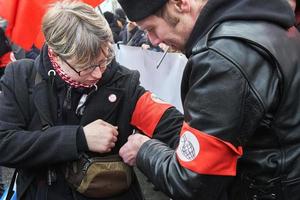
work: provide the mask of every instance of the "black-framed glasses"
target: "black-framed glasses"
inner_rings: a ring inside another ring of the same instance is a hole
[[[109,51],[106,55],[104,52],[102,48],[101,51],[105,57],[106,58],[99,63],[86,68],[79,71],[74,68],[67,60],[62,57],[63,56],[58,55],[62,61],[66,63],[70,68],[80,76],[84,76],[92,73],[95,69],[99,67],[101,72],[105,72],[104,71],[106,68],[111,62],[113,58],[113,53],[111,49],[109,47]]]

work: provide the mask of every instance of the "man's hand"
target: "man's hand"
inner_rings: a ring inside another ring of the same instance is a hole
[[[85,135],[89,150],[94,152],[103,153],[110,152],[113,147],[114,147],[117,140],[118,132],[116,127],[102,120],[98,119],[83,127],[83,130]]]
[[[151,140],[147,136],[139,134],[133,134],[135,135],[130,135],[128,138],[128,140],[121,148],[119,152],[119,154],[122,158],[124,162],[131,166],[135,165],[136,161],[136,157],[138,152],[140,148],[146,141]]]
[[[141,45],[141,48],[145,50],[149,49],[150,47],[150,45],[144,43],[144,44]]]

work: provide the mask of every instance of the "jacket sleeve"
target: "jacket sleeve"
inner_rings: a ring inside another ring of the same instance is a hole
[[[7,68],[1,81],[2,91],[0,95],[0,165],[15,168],[33,168],[65,161],[76,159],[78,156],[76,144],[76,134],[80,126],[59,126],[51,127],[44,131],[38,130],[32,131],[28,129],[29,120],[28,120],[30,103],[28,98],[30,97],[28,88],[29,84],[28,80],[30,76],[25,76],[31,73],[25,69],[30,65],[25,61],[18,61],[17,63],[13,63],[9,66]],[[21,77],[19,75],[23,73]],[[38,124],[38,119],[36,119]]]
[[[139,72],[135,71],[130,82],[131,87],[128,94],[130,101],[130,109],[132,113],[130,123],[133,126],[138,130],[149,137],[157,139],[167,144],[172,147],[176,147],[178,144],[179,135],[180,131],[183,121],[183,114],[170,104],[162,100],[155,94],[150,91],[145,90],[145,88],[140,85],[139,78]]]
[[[208,200],[219,199],[221,195],[227,196],[228,187],[236,174],[237,161],[243,152],[242,146],[243,140],[249,136],[255,129],[264,112],[260,103],[249,86],[247,81],[235,65],[220,55],[212,51],[208,50],[200,53],[190,59],[186,67],[183,79],[183,90],[189,91],[184,94],[184,122],[180,131],[180,139],[179,146],[175,149],[157,140],[151,140],[142,145],[137,157],[137,167],[160,189],[174,199],[203,199]]]
[[[183,120],[183,115],[175,107],[170,104],[165,102],[160,99],[154,94],[146,90],[141,96],[139,96],[138,100],[135,106],[133,114],[131,120],[131,124],[136,127],[142,132],[146,135],[151,138],[157,139],[166,143],[170,146],[175,147],[178,145],[179,133],[182,126]]]

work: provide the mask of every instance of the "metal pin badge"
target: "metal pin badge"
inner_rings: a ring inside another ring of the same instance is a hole
[[[109,101],[111,102],[115,102],[117,100],[117,96],[114,94],[110,94],[108,98]]]

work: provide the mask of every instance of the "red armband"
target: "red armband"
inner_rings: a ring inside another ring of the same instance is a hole
[[[236,172],[237,161],[239,157],[243,154],[242,147],[237,147],[237,148],[230,143],[222,140],[218,138],[205,133],[191,127],[186,123],[184,123],[181,131],[180,138],[180,142],[178,147],[176,151],[177,157],[180,163],[183,167],[200,174],[214,175],[235,176]]]
[[[152,137],[154,131],[161,118],[164,113],[168,108],[172,107],[173,106],[159,99],[153,94],[149,92],[147,92],[141,96],[137,102],[133,115],[131,119],[131,124],[139,129],[148,136]]]

